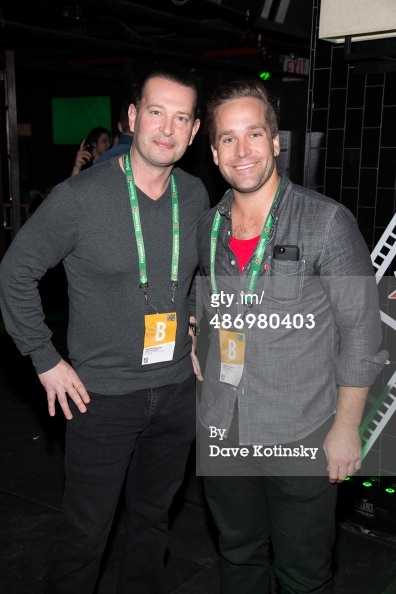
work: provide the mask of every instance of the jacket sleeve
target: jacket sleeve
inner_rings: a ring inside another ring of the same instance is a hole
[[[355,217],[345,208],[337,205],[329,222],[325,244],[320,263],[321,282],[329,300],[338,334],[338,347],[334,355],[335,376],[338,385],[361,387],[371,386],[389,357],[387,351],[378,351],[381,343],[382,333],[378,293],[374,272],[367,246],[358,229]]]

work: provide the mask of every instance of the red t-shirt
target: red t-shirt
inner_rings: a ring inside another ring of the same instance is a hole
[[[251,257],[260,239],[260,235],[251,239],[244,240],[238,239],[232,236],[230,241],[229,246],[236,255],[240,272],[242,272],[245,266]]]

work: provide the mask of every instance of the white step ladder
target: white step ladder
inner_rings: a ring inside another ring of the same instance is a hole
[[[371,260],[376,271],[375,275],[378,283],[382,278],[396,255],[396,214],[395,214],[373,251],[371,255]]]
[[[362,454],[362,460],[366,456],[390,419],[396,410],[396,372],[394,372],[386,387],[377,399],[369,395],[367,401],[372,406],[364,418],[360,427],[360,435],[363,443]],[[376,271],[375,273],[377,285],[385,274],[396,255],[396,214],[395,214],[375,247],[371,255],[372,263]],[[396,331],[396,321],[387,314],[381,311],[381,320]]]
[[[363,442],[362,455],[363,460],[367,454],[396,410],[396,371],[392,376],[390,381],[380,396],[376,399],[369,395],[367,402],[371,405],[371,409],[365,417],[360,427],[360,436]]]

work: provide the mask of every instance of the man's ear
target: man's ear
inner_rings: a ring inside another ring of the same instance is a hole
[[[189,146],[191,145],[199,129],[201,123],[199,119],[196,119],[194,122],[192,129],[190,138],[189,142]]]
[[[274,156],[276,157],[279,156],[280,152],[280,143],[279,134],[277,134],[273,139],[274,152]]]
[[[131,104],[129,107],[128,112],[129,124],[131,132],[134,132],[134,126],[137,112],[136,108],[134,104]]]
[[[218,152],[216,148],[211,143],[211,148],[214,162],[217,166],[219,163],[218,156]]]

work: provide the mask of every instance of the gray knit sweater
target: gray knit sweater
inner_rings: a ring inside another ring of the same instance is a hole
[[[136,390],[166,385],[183,381],[193,371],[190,359],[191,338],[187,334],[189,317],[195,310],[190,310],[188,296],[192,278],[197,265],[196,228],[197,220],[209,203],[206,191],[200,180],[176,168],[174,174],[178,186],[180,210],[180,252],[179,281],[173,305],[171,301],[170,273],[172,248],[172,226],[170,188],[155,202],[138,189],[139,206],[146,253],[150,301],[159,312],[177,311],[178,325],[173,361],[142,366],[144,313],[155,313],[153,309],[145,310],[142,291],[139,287],[138,261],[128,193],[124,176],[116,158],[68,179],[56,187],[40,207],[21,229],[0,264],[0,302],[6,327],[22,354],[30,355],[38,373],[52,369],[61,358],[51,341],[51,332],[45,324],[37,284],[48,269],[63,261],[68,281],[69,304],[68,348],[70,361],[88,390],[106,394],[121,394]]]

